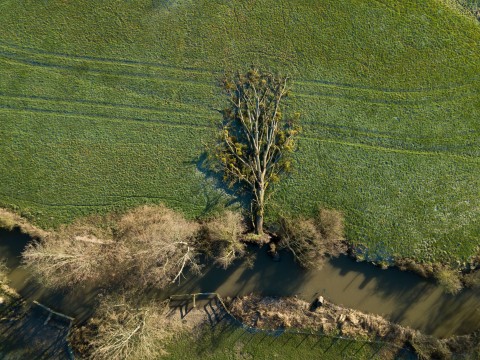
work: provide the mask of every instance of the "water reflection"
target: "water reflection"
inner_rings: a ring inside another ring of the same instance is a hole
[[[189,276],[180,283],[160,293],[151,289],[144,292],[145,297],[165,297],[170,293],[217,292],[224,296],[232,297],[254,293],[271,296],[297,296],[309,301],[320,295],[337,304],[367,312],[381,315],[395,322],[418,329],[425,333],[443,337],[455,334],[465,334],[480,329],[480,290],[467,290],[456,296],[447,295],[431,281],[422,279],[414,274],[394,269],[382,270],[366,263],[357,263],[345,256],[327,262],[321,271],[304,271],[295,264],[291,255],[285,252],[281,253],[281,262],[273,262],[267,253],[267,249],[264,247],[252,253],[253,261],[239,260],[226,270],[210,266],[206,267],[202,277]],[[39,300],[48,305],[80,319],[86,319],[92,312],[97,293],[97,289],[79,289],[68,294],[47,292],[44,288],[29,279],[28,272],[19,267],[21,252],[30,238],[16,230],[9,232],[0,229],[0,258],[8,259],[8,266],[13,270],[9,276],[13,286],[25,297],[30,300]]]

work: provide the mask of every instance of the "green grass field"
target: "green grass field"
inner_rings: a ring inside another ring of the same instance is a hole
[[[480,247],[480,24],[451,3],[440,0],[282,0],[215,1],[211,0],[95,1],[5,1],[0,3],[0,205],[16,209],[44,227],[54,226],[88,214],[105,212],[151,202],[161,202],[193,218],[205,214],[216,195],[215,187],[197,167],[205,144],[211,140],[215,122],[221,120],[217,110],[225,103],[216,82],[224,70],[246,69],[250,64],[290,74],[295,81],[291,109],[302,113],[303,132],[294,173],[278,186],[267,211],[270,221],[280,212],[311,216],[318,205],[340,209],[346,214],[348,240],[369,246],[374,253],[413,257],[422,261],[464,262]]]
[[[217,360],[229,359],[233,360],[248,359],[283,359],[287,360],[308,359],[334,360],[339,359],[408,359],[409,353],[376,343],[372,344],[358,341],[302,334],[283,334],[277,337],[260,333],[253,334],[246,332],[242,329],[222,322],[211,329],[206,326],[197,334],[198,338],[192,341],[192,335],[182,337],[167,348],[169,354],[165,359],[185,359],[196,358]]]

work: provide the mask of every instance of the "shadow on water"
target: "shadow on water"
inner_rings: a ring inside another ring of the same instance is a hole
[[[10,231],[4,229],[0,229],[0,261],[4,260],[10,271],[8,275],[10,285],[25,299],[30,302],[34,300],[38,301],[56,310],[64,313],[76,318],[77,322],[82,322],[90,317],[93,313],[95,303],[98,292],[95,288],[87,288],[75,289],[67,293],[60,290],[47,290],[46,287],[34,280],[28,270],[21,266],[21,254],[27,245],[32,239],[29,235],[23,234],[17,227]]]
[[[281,252],[281,261],[275,262],[269,257],[266,246],[259,249],[250,248],[251,261],[245,258],[238,260],[226,270],[210,265],[204,269],[202,276],[188,276],[179,284],[173,285],[161,293],[152,289],[144,290],[144,298],[164,298],[173,293],[217,292],[224,297],[228,296],[232,297],[255,293],[267,296],[297,296],[307,301],[311,301],[320,295],[337,304],[369,313],[379,314],[393,321],[439,337],[467,334],[480,329],[480,290],[466,290],[455,296],[444,294],[441,289],[431,281],[423,279],[413,273],[392,269],[382,270],[367,263],[358,263],[345,256],[327,261],[322,270],[305,271],[298,267],[290,253]],[[91,315],[98,292],[94,289],[81,289],[65,294],[58,292],[47,292],[45,288],[31,280],[27,271],[20,267],[20,254],[30,238],[16,230],[9,232],[0,229],[0,259],[6,259],[12,271],[9,276],[12,284],[27,300],[38,300],[50,307],[74,317],[81,321]]]
[[[456,296],[446,294],[430,280],[423,279],[413,273],[392,269],[382,270],[368,263],[358,263],[346,256],[333,259],[326,263],[322,270],[304,271],[295,264],[291,255],[283,251],[280,262],[273,262],[267,253],[268,248],[264,247],[255,252],[256,256],[251,268],[246,260],[239,260],[226,270],[211,266],[206,269],[201,277],[189,278],[187,282],[172,287],[168,290],[173,293],[217,292],[223,296],[233,297],[254,293],[270,296],[297,296],[309,302],[321,295],[337,304],[367,312],[381,315],[390,320],[440,337],[470,333],[480,328],[480,312],[478,308],[480,301],[480,290],[466,290]]]

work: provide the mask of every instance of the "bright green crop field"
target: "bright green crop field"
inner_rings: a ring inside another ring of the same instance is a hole
[[[302,129],[294,172],[277,186],[269,204],[268,218],[271,222],[280,213],[312,217],[318,206],[340,209],[345,213],[349,241],[366,245],[376,254],[413,257],[420,261],[464,262],[480,248],[480,23],[448,0],[210,0],[0,1],[0,206],[11,207],[44,227],[54,227],[84,215],[107,212],[147,203],[163,203],[193,218],[206,214],[223,191],[199,166],[205,144],[210,142],[225,101],[217,84],[224,70],[246,70],[250,64],[291,75],[294,84],[289,110],[301,112]]]

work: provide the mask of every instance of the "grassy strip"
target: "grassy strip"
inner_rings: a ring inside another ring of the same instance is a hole
[[[350,242],[369,246],[374,257],[411,257],[421,262],[442,261],[455,266],[465,264],[478,247],[479,199],[478,182],[480,146],[478,142],[480,107],[478,68],[480,32],[477,24],[455,7],[436,0],[376,1],[276,2],[269,0],[253,2],[187,1],[115,1],[103,4],[26,1],[1,4],[0,76],[0,205],[19,211],[43,227],[52,227],[92,213],[104,213],[149,202],[162,202],[192,218],[203,215],[213,205],[227,201],[224,191],[218,192],[199,170],[203,144],[211,139],[213,121],[220,119],[217,110],[225,103],[215,83],[223,69],[241,68],[251,63],[289,73],[297,80],[290,107],[301,112],[304,130],[297,158],[297,172],[277,188],[268,213],[272,222],[278,214],[312,215],[318,205],[344,210]]]
[[[216,325],[213,329],[207,326],[199,329],[199,333],[195,337],[195,341],[192,341],[192,335],[183,336],[168,347],[169,354],[165,359],[183,359],[195,356],[200,358],[217,359],[271,359],[275,358],[288,359],[318,358],[325,359],[351,358],[360,359],[370,359],[380,347],[366,343],[316,336],[285,334],[278,337],[270,336],[261,333],[251,334],[238,327],[224,322]]]

